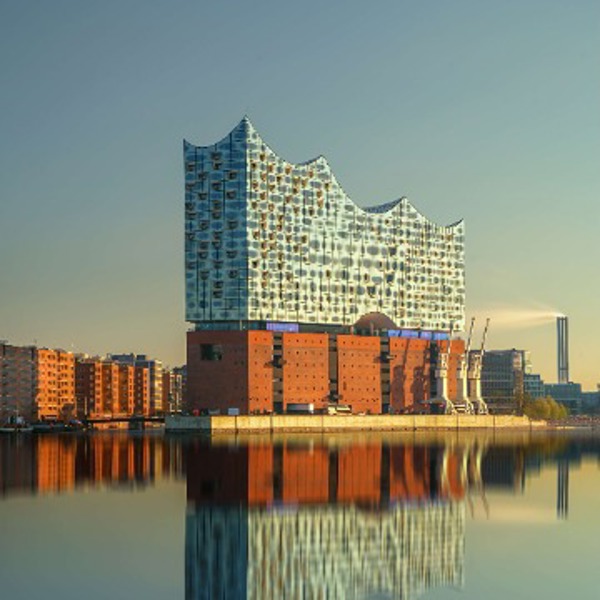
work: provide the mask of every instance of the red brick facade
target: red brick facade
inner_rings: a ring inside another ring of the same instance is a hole
[[[313,404],[316,411],[324,411],[331,402],[349,406],[353,413],[378,414],[385,412],[403,412],[431,397],[432,356],[447,349],[447,342],[432,342],[428,340],[344,334],[306,333],[275,333],[267,331],[197,331],[188,333],[186,407],[190,410],[226,414],[228,409],[236,409],[242,414],[286,412],[290,403]],[[452,400],[457,394],[456,372],[459,357],[464,351],[464,341],[452,340],[449,364],[449,395]]]

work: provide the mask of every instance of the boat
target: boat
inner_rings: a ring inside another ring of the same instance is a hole
[[[26,420],[17,415],[9,418],[7,422],[0,426],[0,433],[8,434],[23,433],[30,433],[33,431],[33,427],[25,421]]]
[[[80,421],[75,419],[66,422],[53,420],[45,420],[36,422],[32,424],[33,433],[56,433],[75,432],[84,430],[85,428],[84,424]]]

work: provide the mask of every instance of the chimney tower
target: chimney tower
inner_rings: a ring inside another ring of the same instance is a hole
[[[557,353],[558,375],[558,383],[569,383],[569,368],[568,345],[568,318],[565,316],[557,316]]]

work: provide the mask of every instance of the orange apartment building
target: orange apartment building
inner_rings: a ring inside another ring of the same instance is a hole
[[[88,416],[97,417],[138,415],[149,416],[151,412],[149,367],[128,365],[98,358],[84,358],[58,349],[38,348],[33,346],[20,347],[2,343],[0,347],[0,423],[17,414],[29,421],[40,420],[60,420]]]
[[[59,350],[29,346],[21,347],[2,344],[0,354],[0,420],[4,421],[7,416],[18,414],[28,420],[50,420],[74,417],[76,408],[75,395],[75,358],[73,353]]]
[[[424,339],[350,334],[274,332],[270,331],[188,331],[187,382],[186,404],[189,410],[226,412],[230,407],[239,410],[240,414],[269,413],[285,413],[290,403],[312,403],[316,411],[324,411],[329,404],[341,404],[350,407],[353,413],[377,414],[410,410],[432,397],[433,361],[437,352],[446,352],[448,340],[434,341]],[[464,351],[464,340],[451,340],[448,385],[450,399],[457,398],[457,362]]]
[[[108,360],[93,358],[78,360],[76,368],[76,390],[78,414],[83,417],[101,418],[108,417],[139,415],[150,415],[148,380],[148,368],[121,364]]]
[[[36,415],[38,420],[58,419],[75,416],[76,410],[75,387],[75,358],[74,353],[44,348],[39,348],[36,353],[36,362],[37,382],[35,403],[36,407]]]

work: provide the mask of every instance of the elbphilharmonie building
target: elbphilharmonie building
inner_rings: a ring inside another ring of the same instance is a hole
[[[350,327],[368,313],[383,313],[399,329],[442,331],[463,329],[465,298],[464,247],[464,222],[441,227],[420,214],[406,198],[362,209],[347,196],[323,156],[295,165],[279,157],[262,139],[246,117],[224,138],[210,146],[196,146],[185,141],[185,239],[186,319],[198,329],[219,329],[260,328],[268,322],[288,323],[303,327]]]
[[[342,410],[370,414],[405,411],[437,394],[435,371],[439,353],[448,354],[448,398],[458,395],[457,365],[464,350],[463,340],[450,340],[450,332],[464,329],[465,289],[464,222],[440,227],[419,213],[406,198],[366,208],[359,207],[345,193],[323,156],[296,165],[279,157],[261,138],[248,118],[244,118],[226,137],[207,147],[184,142],[185,180],[185,246],[186,320],[194,325],[187,335],[187,409],[215,414],[279,414],[305,407],[315,411]]]

